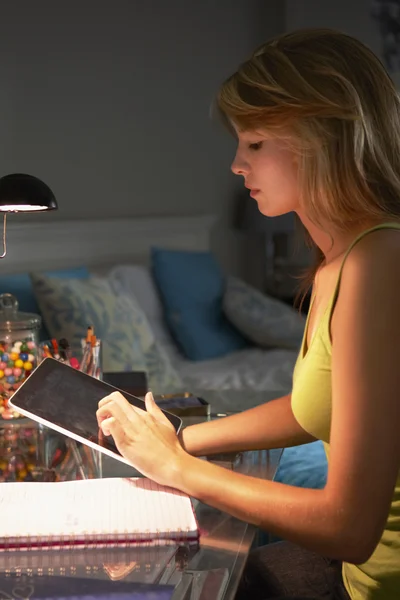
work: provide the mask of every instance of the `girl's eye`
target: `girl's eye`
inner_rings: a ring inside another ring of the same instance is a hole
[[[255,151],[260,150],[262,146],[262,142],[256,142],[258,143],[253,143],[249,144],[249,149]]]

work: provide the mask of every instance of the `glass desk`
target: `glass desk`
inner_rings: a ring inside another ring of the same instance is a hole
[[[140,584],[157,584],[161,591],[163,584],[173,586],[173,600],[233,600],[249,552],[257,533],[257,528],[193,499],[201,535],[199,547],[175,546],[153,546],[138,548],[109,548],[82,550],[13,551],[0,553],[0,576],[20,581],[18,588],[32,586],[35,577],[57,577],[52,581],[63,581],[59,595],[63,596],[74,578],[104,581],[104,587],[112,581]],[[41,458],[45,467],[43,479],[58,480],[107,476],[128,476],[136,474],[128,466],[112,459],[112,472],[109,461],[105,466],[104,456],[50,431],[40,425],[38,431],[39,449],[38,466]],[[242,473],[271,480],[276,473],[282,451],[280,450],[249,452],[213,456],[205,459]],[[55,452],[61,448],[63,455],[56,468],[48,468]],[[18,426],[35,427],[34,423],[23,420]],[[185,425],[199,419],[185,419]],[[119,466],[126,471],[119,470]]]

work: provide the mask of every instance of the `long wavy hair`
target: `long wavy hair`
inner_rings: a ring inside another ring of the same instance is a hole
[[[298,155],[300,196],[302,205],[309,219],[316,224],[329,223],[338,230],[347,231],[360,221],[398,221],[400,217],[400,100],[394,84],[379,59],[361,42],[343,33],[327,29],[310,29],[291,32],[276,37],[259,47],[247,61],[223,83],[216,97],[216,109],[230,130],[233,122],[240,130],[267,130],[269,134],[290,139]],[[308,245],[315,251],[316,261],[303,278],[303,291],[309,288],[324,257],[305,230]]]

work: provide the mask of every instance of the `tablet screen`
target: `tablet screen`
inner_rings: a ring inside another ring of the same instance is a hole
[[[131,404],[145,410],[144,401],[113,386],[90,376],[51,358],[45,358],[42,362],[14,394],[10,400],[10,404],[19,412],[64,434],[104,452],[116,454],[123,462],[127,462],[120,454],[111,436],[104,436],[98,426],[96,415],[99,401],[114,391],[120,391]],[[163,410],[163,412],[178,432],[182,422],[180,418]]]

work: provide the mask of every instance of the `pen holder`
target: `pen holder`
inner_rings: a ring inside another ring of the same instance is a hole
[[[102,379],[102,349],[101,340],[96,339],[93,346],[87,343],[85,339],[81,339],[81,349],[79,353],[72,353],[66,340],[62,339],[58,340],[53,339],[42,341],[38,347],[38,363],[42,362],[46,357],[50,357],[65,363],[72,367],[77,369],[89,375],[98,379]]]
[[[37,359],[39,365],[45,358],[49,357],[58,360],[78,369],[81,361],[81,356],[71,352],[67,341],[62,339],[60,340],[51,339],[49,340],[45,340],[39,343],[38,348]],[[64,345],[63,342],[67,342]]]
[[[80,363],[80,371],[81,371],[97,379],[101,380],[103,375],[102,368],[102,344],[100,339],[93,337],[91,342],[84,338],[81,339],[82,356]]]

